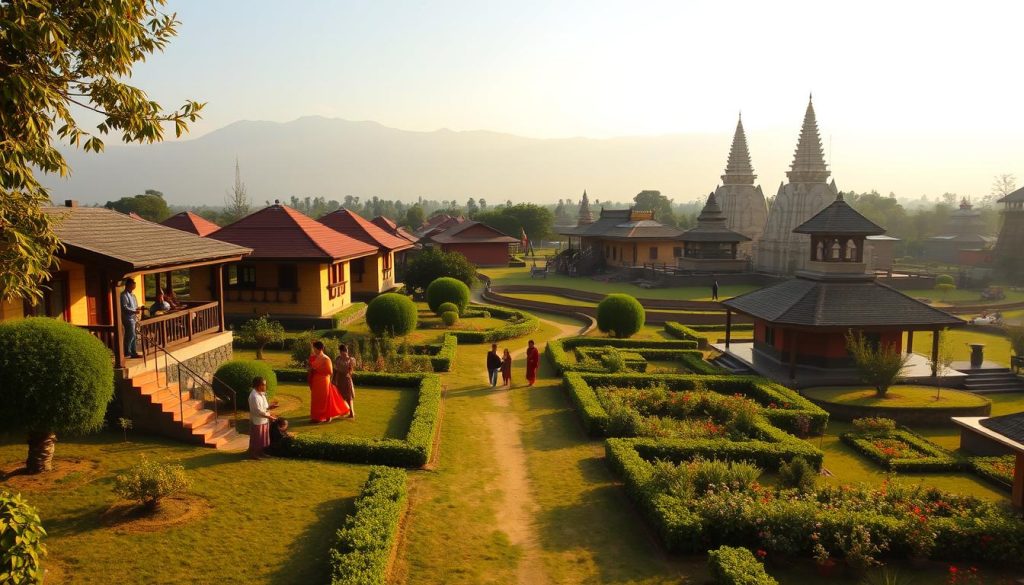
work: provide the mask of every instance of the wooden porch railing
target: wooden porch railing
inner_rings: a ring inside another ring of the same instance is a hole
[[[272,287],[236,287],[234,288],[224,288],[224,296],[226,301],[245,302],[298,303],[298,289],[284,289]]]
[[[193,306],[155,317],[139,321],[139,339],[144,353],[154,352],[156,348],[151,346],[155,344],[164,348],[169,348],[190,342],[196,335],[220,330],[220,307],[217,301]]]
[[[86,330],[105,344],[110,350],[116,354],[117,349],[116,345],[117,341],[116,329],[116,325],[82,325],[81,328]]]

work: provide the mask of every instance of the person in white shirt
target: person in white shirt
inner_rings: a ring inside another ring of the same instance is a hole
[[[271,406],[266,398],[267,382],[263,377],[255,377],[252,384],[252,389],[248,398],[250,416],[249,449],[249,458],[257,460],[270,457],[263,452],[270,445],[269,424],[278,417],[270,413]]]

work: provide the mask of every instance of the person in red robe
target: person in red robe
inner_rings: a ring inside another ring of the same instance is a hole
[[[340,394],[336,386],[331,382],[333,373],[333,364],[331,359],[324,354],[324,344],[320,341],[313,341],[309,361],[308,383],[311,391],[310,416],[313,423],[329,422],[335,418],[348,415],[350,410]]]
[[[528,344],[528,348],[526,352],[526,378],[530,386],[534,385],[536,378],[540,360],[540,355],[533,340],[529,340]]]

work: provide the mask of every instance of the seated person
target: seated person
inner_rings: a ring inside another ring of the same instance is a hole
[[[158,291],[154,304],[150,308],[150,316],[153,317],[171,310],[171,305],[166,301],[163,293]]]
[[[271,422],[269,431],[270,437],[270,442],[269,449],[272,451],[279,451],[283,448],[290,442],[294,435],[288,432],[288,420],[282,417],[278,417],[277,419]]]
[[[166,287],[163,294],[165,300],[170,306],[172,310],[176,310],[180,309],[185,308],[185,305],[177,300],[176,296],[172,287]]]

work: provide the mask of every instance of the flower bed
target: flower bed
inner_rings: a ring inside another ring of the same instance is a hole
[[[387,581],[391,553],[396,543],[400,522],[407,505],[407,473],[403,470],[386,467],[374,467],[355,502],[355,512],[346,518],[344,526],[338,531],[336,543],[329,552],[331,567],[331,585],[384,585]]]
[[[840,439],[879,465],[892,471],[905,472],[922,472],[955,471],[962,467],[960,460],[944,449],[921,436],[906,429],[898,429],[890,432],[865,434],[853,433],[843,433]]]
[[[559,373],[572,372],[606,372],[605,367],[598,361],[572,361],[569,351],[585,351],[589,348],[605,348],[610,347],[635,353],[647,360],[671,360],[680,362],[684,368],[694,373],[711,375],[723,373],[720,369],[704,360],[702,352],[697,349],[697,342],[690,340],[646,340],[618,339],[599,337],[572,337],[549,341],[544,352]]]
[[[777,581],[765,572],[764,566],[758,561],[750,549],[722,546],[717,549],[708,551],[708,562],[710,572],[716,585],[777,585]]]
[[[985,480],[1007,491],[1012,490],[1014,480],[1015,462],[1015,455],[1003,455],[1005,456],[981,457],[970,457],[968,460],[968,465],[971,470]]]
[[[486,311],[493,318],[505,320],[508,324],[498,328],[481,331],[459,330],[453,330],[446,332],[456,337],[460,343],[489,343],[524,336],[538,329],[540,323],[537,317],[528,312],[491,305],[471,305],[467,311]]]
[[[793,391],[763,378],[752,376],[706,376],[671,374],[611,374],[568,372],[563,376],[563,385],[569,392],[588,432],[596,436],[607,436],[610,420],[609,413],[596,394],[594,388],[605,386],[644,388],[656,385],[663,386],[671,392],[693,391],[699,387],[718,394],[731,395],[737,394],[750,399],[759,405],[762,415],[771,425],[792,433],[817,435],[823,433],[828,419],[828,414]]]
[[[818,544],[853,561],[858,552],[879,548],[872,554],[903,558],[924,556],[945,561],[966,561],[1019,566],[1024,561],[1019,552],[1024,549],[1024,522],[1003,506],[971,497],[954,495],[921,486],[888,481],[878,488],[844,486],[819,488],[806,493],[762,486],[756,482],[746,486],[727,484],[709,486],[703,491],[684,498],[658,480],[656,461],[664,458],[665,451],[656,449],[658,440],[613,438],[606,441],[606,453],[610,466],[623,480],[626,490],[670,551],[696,554],[721,545],[763,549],[770,555],[810,557]],[[713,456],[729,461],[752,460],[747,455],[720,451]],[[926,524],[928,539],[921,539],[922,524]]]
[[[281,456],[416,468],[423,466],[429,461],[435,436],[441,400],[441,379],[435,374],[354,373],[353,380],[356,386],[382,386],[408,388],[418,392],[418,401],[405,439],[380,438],[374,439],[342,435],[320,435],[298,434],[278,451]],[[297,369],[274,370],[280,381],[306,381],[306,371]]]

